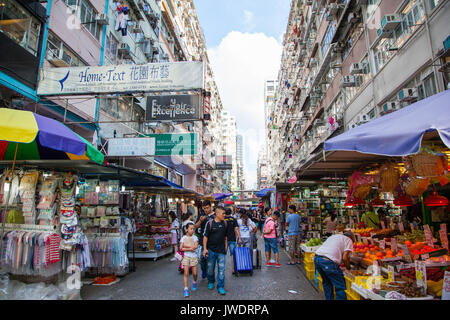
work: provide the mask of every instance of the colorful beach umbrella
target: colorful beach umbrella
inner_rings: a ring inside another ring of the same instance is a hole
[[[87,141],[60,122],[28,111],[0,108],[0,160],[14,160],[17,146],[16,160],[90,160],[103,165],[104,155]]]

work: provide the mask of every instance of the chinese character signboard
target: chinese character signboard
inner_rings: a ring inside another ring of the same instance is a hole
[[[108,156],[149,156],[154,155],[155,151],[155,138],[116,138],[108,140]]]
[[[151,96],[147,97],[146,117],[146,121],[171,121],[194,120],[198,120],[202,119],[203,113],[201,109],[201,102],[200,95],[171,95],[169,96]]]
[[[228,170],[232,169],[232,156],[216,156],[216,169],[221,170]]]
[[[155,154],[153,155],[160,156],[177,156],[196,155],[198,152],[198,133],[185,133],[181,134],[149,134],[145,136],[156,138]]]
[[[69,95],[101,93],[144,92],[175,91],[180,91],[200,89],[204,88],[204,73],[203,62],[190,61],[187,62],[153,63],[142,65],[127,65],[93,66],[62,68],[46,68],[42,71],[37,92],[38,95]]]

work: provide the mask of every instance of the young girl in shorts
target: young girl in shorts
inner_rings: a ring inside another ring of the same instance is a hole
[[[180,250],[184,252],[184,256],[182,261],[182,265],[184,268],[184,297],[188,297],[190,293],[188,287],[189,270],[192,266],[192,272],[194,281],[192,285],[192,291],[197,291],[197,270],[198,258],[196,252],[198,245],[198,238],[194,235],[194,231],[195,231],[193,222],[189,222],[186,226],[187,233],[180,241]]]

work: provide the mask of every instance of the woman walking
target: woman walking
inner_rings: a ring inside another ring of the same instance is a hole
[[[240,243],[241,243],[243,247],[247,247],[250,248],[251,242],[251,234],[250,232],[256,233],[257,228],[253,221],[248,217],[248,213],[244,210],[241,214],[241,219],[237,220],[239,228],[240,236]]]

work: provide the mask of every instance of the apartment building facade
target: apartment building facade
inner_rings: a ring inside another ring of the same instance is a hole
[[[450,81],[447,55],[450,30],[450,2],[443,0],[343,0],[313,1],[293,0],[283,44],[283,52],[274,108],[268,116],[268,145],[271,156],[270,183],[285,182],[292,176],[301,172],[316,157],[322,153],[323,142],[333,136],[447,89]]]
[[[2,16],[6,19],[25,17],[33,30],[23,35],[18,34],[24,27],[16,24],[26,19],[16,19],[2,34],[11,35],[8,41],[15,50],[21,46],[22,61],[29,60],[34,74],[19,74],[18,79],[24,79],[22,84],[12,79],[9,84],[1,79],[11,79],[11,75],[0,73],[0,81],[8,85],[1,96],[13,107],[32,111],[57,119],[91,142],[107,155],[107,142],[109,138],[136,137],[147,134],[168,133],[198,133],[198,155],[175,160],[171,156],[122,158],[107,157],[108,161],[129,167],[148,171],[203,194],[209,194],[224,190],[223,172],[210,170],[214,168],[216,151],[222,149],[221,139],[215,139],[221,131],[220,115],[223,108],[220,97],[208,59],[205,41],[192,0],[175,1],[171,0],[50,0],[42,5],[26,0],[17,1],[7,0],[10,14]],[[151,62],[204,61],[205,87],[202,92],[187,92],[193,94],[200,94],[205,104],[206,117],[201,121],[183,122],[149,122],[145,120],[145,110],[149,94],[128,94],[45,97],[36,95],[40,69],[45,68],[132,64],[141,65]],[[0,60],[8,69],[14,69],[16,64],[10,57]]]

